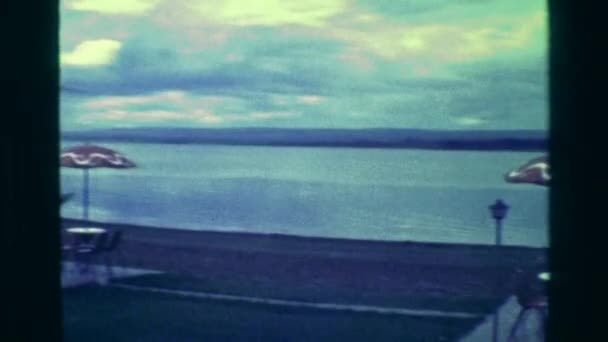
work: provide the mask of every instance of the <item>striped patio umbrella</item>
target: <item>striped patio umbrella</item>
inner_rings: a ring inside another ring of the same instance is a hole
[[[119,169],[136,167],[135,163],[131,161],[116,151],[106,148],[89,144],[66,148],[61,154],[60,159],[60,166],[65,167],[83,169],[84,173],[83,186],[83,218],[88,221],[89,191],[89,169],[96,168],[114,168]]]
[[[544,331],[545,322],[547,314],[547,306],[546,283],[550,277],[550,273],[545,268],[542,258],[538,258],[535,263],[535,268],[522,278],[516,294],[517,299],[521,307],[520,312],[514,324],[512,325],[508,340],[511,341],[515,340],[518,332],[524,325],[526,314],[534,309],[542,315],[540,333]],[[518,168],[507,173],[504,177],[506,182],[513,183],[529,183],[544,186],[550,186],[551,177],[547,154],[530,160]],[[541,341],[545,338],[541,336]]]
[[[549,186],[551,178],[547,154],[539,157],[532,159],[516,169],[507,173],[504,177],[506,182],[513,183],[528,183],[545,186]]]

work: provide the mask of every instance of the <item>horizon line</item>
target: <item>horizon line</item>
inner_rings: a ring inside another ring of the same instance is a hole
[[[512,131],[521,131],[548,132],[551,130],[547,129],[522,128],[518,129],[499,129],[493,128],[489,129],[471,128],[460,129],[448,128],[419,128],[397,127],[373,127],[363,128],[341,127],[279,127],[257,126],[223,127],[195,127],[173,126],[148,126],[144,127],[109,127],[60,129],[61,133],[77,131],[108,130],[150,129],[188,129],[221,130],[241,130],[245,129],[254,130],[335,130],[402,130],[429,131],[495,131],[499,132]]]

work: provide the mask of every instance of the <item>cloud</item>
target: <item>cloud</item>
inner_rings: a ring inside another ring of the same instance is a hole
[[[85,41],[79,44],[70,52],[62,52],[60,56],[61,64],[64,65],[87,66],[92,66],[110,64],[114,59],[123,44],[118,41],[110,39],[97,39]]]
[[[94,123],[99,120],[110,121],[120,120],[143,121],[164,121],[170,119],[180,118],[180,114],[176,112],[159,110],[141,111],[137,112],[133,111],[110,109],[105,111],[88,113],[82,116],[80,120],[85,123]]]
[[[325,99],[319,96],[309,95],[307,96],[298,96],[297,98],[297,102],[303,104],[314,105],[322,103],[324,100]]]
[[[354,0],[354,6],[376,16],[382,17],[385,21],[418,23],[423,22],[440,22],[447,23],[458,22],[503,16],[515,17],[525,15],[537,10],[546,8],[546,0],[511,1],[507,0],[402,0],[398,1],[390,0]]]
[[[488,18],[475,18],[460,22],[444,23],[440,22],[432,23],[427,22],[410,24],[406,23],[387,23],[381,22],[363,31],[354,25],[347,25],[329,30],[326,35],[352,44],[360,49],[364,49],[380,57],[390,60],[404,60],[409,62],[438,64],[472,62],[479,59],[493,57],[499,54],[512,51],[525,51],[533,42],[535,36],[545,28],[545,17],[543,12],[538,12],[527,16]],[[534,45],[534,51],[538,53],[538,47]],[[344,56],[352,60],[357,57]]]
[[[263,119],[280,118],[284,118],[291,117],[296,115],[295,113],[281,112],[255,112],[248,115],[252,118],[257,119]]]
[[[156,126],[160,125],[189,126],[193,124],[202,124],[210,126],[220,126],[230,123],[252,123],[262,121],[267,121],[273,119],[282,119],[296,116],[299,114],[286,112],[255,112],[247,114],[223,114],[221,115],[205,109],[191,109],[184,111],[150,110],[139,111],[127,110],[110,109],[97,112],[90,112],[78,117],[77,122],[79,124],[89,126],[121,127],[128,126],[132,127],[139,126]]]
[[[322,91],[329,77],[338,77],[344,72],[334,65],[340,45],[330,40],[310,39],[306,37],[289,35],[281,36],[264,29],[249,29],[247,37],[236,36],[220,46],[210,47],[185,54],[180,52],[181,46],[188,46],[188,42],[179,40],[175,41],[163,34],[155,35],[153,39],[143,36],[125,41],[112,64],[102,68],[86,70],[66,67],[62,71],[63,85],[75,88],[87,89],[92,94],[118,95],[123,94],[128,95],[174,89],[220,94],[246,92],[306,93],[312,95]]]
[[[356,5],[369,10],[375,13],[381,13],[392,18],[408,17],[416,14],[437,9],[455,2],[454,0],[402,0],[398,1],[392,0],[355,0]]]
[[[303,0],[293,1],[271,0],[250,0],[246,1],[236,0],[225,0],[223,1],[202,1],[192,5],[198,15],[209,21],[238,26],[267,26],[290,25],[297,25],[318,27],[326,24],[328,19],[346,9],[346,1],[342,0]]]
[[[481,125],[486,122],[486,121],[480,118],[474,117],[460,117],[455,120],[457,124],[465,126],[477,126]]]
[[[136,109],[140,110],[143,108],[148,109],[152,108],[157,109],[160,107],[165,107],[173,109],[180,109],[188,107],[195,108],[212,107],[220,105],[227,102],[239,100],[228,97],[197,95],[177,90],[165,90],[167,91],[154,92],[146,95],[120,96],[100,96],[89,98],[85,98],[80,105],[83,109],[92,110],[115,109],[127,110]]]
[[[161,0],[66,0],[64,6],[68,9],[79,11],[89,11],[98,12],[104,14],[138,15],[147,13],[155,7]]]
[[[75,10],[72,1],[62,12],[62,87],[62,124],[77,128],[85,117],[89,125],[165,125],[235,127],[244,126],[299,127],[401,127],[459,129],[470,127],[483,128],[547,128],[546,59],[546,11],[542,2],[424,0],[330,1],[188,1],[177,0],[155,2],[130,12],[147,15],[134,16],[100,10]],[[98,41],[118,42],[105,46]]]
[[[283,120],[300,114],[292,110],[277,110],[277,108],[265,108],[259,105],[257,97],[242,98],[226,96],[203,96],[182,91],[163,91],[146,95],[126,96],[102,96],[82,99],[74,106],[74,99],[66,106],[62,106],[64,111],[70,111],[76,109],[82,113],[68,122],[63,122],[69,126],[76,124],[90,126],[101,125],[105,126],[144,125],[171,125],[186,126],[194,124],[199,124],[215,126],[234,123],[255,124],[259,122],[269,122],[275,120]],[[65,119],[69,113],[64,113]]]
[[[94,112],[88,112],[80,116],[77,120],[78,124],[91,125],[114,126],[118,124],[122,125],[126,124],[131,125],[154,125],[170,123],[175,124],[202,123],[215,124],[223,122],[224,118],[204,109],[196,109],[185,112],[181,111],[159,110],[139,110],[108,109]]]
[[[118,107],[122,107],[130,105],[147,104],[159,102],[179,103],[185,101],[185,93],[181,91],[165,91],[146,96],[111,96],[96,98],[83,102],[83,108],[94,109],[111,108]]]

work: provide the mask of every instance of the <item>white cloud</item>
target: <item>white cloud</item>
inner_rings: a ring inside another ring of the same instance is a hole
[[[128,124],[146,123],[189,122],[220,123],[225,119],[209,111],[200,109],[188,112],[181,111],[161,110],[130,110],[110,109],[105,111],[87,113],[81,116],[78,121],[83,124],[90,124],[92,125],[100,123],[130,123]]]
[[[280,118],[291,117],[295,115],[294,113],[284,112],[255,112],[251,114],[250,113],[250,117],[256,119],[265,119]]]
[[[89,112],[79,117],[78,122],[85,125],[95,125],[100,123],[116,125],[135,125],[145,123],[165,124],[184,123],[191,123],[195,122],[215,125],[230,122],[267,120],[277,118],[285,118],[295,116],[295,113],[283,112],[255,112],[248,114],[224,114],[220,115],[206,109],[184,109],[179,111],[165,110],[135,110],[109,109],[96,112]]]
[[[390,23],[380,21],[364,29],[354,24],[331,27],[324,31],[322,35],[345,41],[362,51],[367,51],[389,60],[440,64],[468,62],[494,57],[506,53],[543,53],[542,46],[534,39],[546,29],[546,19],[542,10],[528,15],[472,18],[465,21],[445,22],[420,22],[408,23],[404,22]],[[353,53],[345,53],[341,58],[357,64],[362,64]]]
[[[61,64],[68,65],[90,66],[99,65],[103,65],[111,63],[121,47],[122,43],[118,41],[110,39],[97,39],[95,40],[87,40],[77,45],[73,51],[69,52],[62,52],[60,56]]]
[[[179,119],[181,115],[179,113],[172,111],[160,110],[138,111],[131,111],[111,109],[104,112],[90,113],[83,115],[80,119],[81,122],[86,123],[94,123],[98,121],[118,121],[127,120],[143,122],[144,121],[159,121],[175,119]]]
[[[310,95],[307,95],[303,96],[298,96],[297,98],[297,102],[302,104],[315,105],[320,103],[324,101],[324,98],[323,98],[319,96]]]
[[[296,25],[320,27],[325,25],[328,19],[340,13],[345,10],[347,6],[347,2],[343,0],[299,0],[295,1],[273,0],[250,0],[246,1],[238,0],[225,0],[221,1],[205,1],[195,2],[193,6],[198,14],[207,20],[227,23],[238,26],[248,26],[259,25],[263,26]]]
[[[83,11],[90,11],[99,12],[105,14],[114,14],[135,15],[144,14],[153,9],[161,0],[71,0],[65,1],[65,6],[67,9]]]
[[[131,105],[155,103],[154,102],[178,104],[184,102],[186,98],[186,94],[182,91],[176,91],[170,90],[155,93],[150,95],[134,96],[109,96],[92,99],[83,103],[83,107],[91,109],[97,109],[121,107]]]
[[[456,123],[460,125],[467,126],[477,126],[486,123],[486,120],[474,117],[461,117],[457,119],[456,118]]]
[[[124,121],[132,123],[176,123],[199,122],[215,124],[231,118],[218,115],[212,112],[211,106],[226,101],[225,97],[211,96],[205,96],[193,97],[186,92],[177,90],[167,90],[146,95],[124,96],[107,96],[95,98],[82,102],[81,107],[86,113],[80,117],[79,122],[85,124],[91,124],[103,122],[113,122]],[[136,108],[139,104],[152,109]],[[156,109],[165,107],[169,105],[171,109]]]
[[[196,121],[211,124],[217,124],[231,118],[229,116],[223,117],[225,116],[220,116],[214,113],[207,110],[202,109],[198,109],[188,113],[184,113],[184,118],[188,120]]]

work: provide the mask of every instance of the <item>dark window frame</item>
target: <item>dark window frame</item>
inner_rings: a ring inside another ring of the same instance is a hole
[[[2,280],[4,318],[0,327],[0,341],[58,341],[62,339],[59,236],[59,169],[58,164],[59,142],[59,1],[52,0],[37,2],[9,2],[4,5],[3,32],[3,57],[8,59],[3,65],[3,123],[0,135],[2,153],[0,175],[3,202],[0,212],[0,237],[4,276]],[[588,4],[584,7],[571,2],[553,0],[549,2],[550,52],[550,92],[551,112],[549,145],[553,179],[550,195],[551,234],[550,267],[558,275],[550,287],[551,308],[548,341],[607,340],[598,336],[606,335],[598,305],[605,283],[602,278],[606,266],[601,257],[605,242],[606,226],[601,224],[605,210],[606,178],[600,167],[591,171],[583,165],[602,162],[606,154],[602,148],[606,127],[599,118],[605,115],[604,92],[606,55],[599,52],[605,40],[603,11]]]

